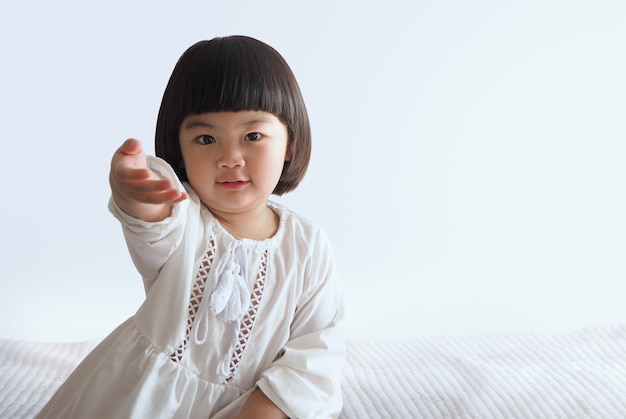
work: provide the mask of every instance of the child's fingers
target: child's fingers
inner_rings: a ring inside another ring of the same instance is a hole
[[[139,202],[151,204],[173,204],[187,199],[188,195],[180,190],[173,189],[151,193],[140,194],[136,197]]]
[[[136,180],[133,179],[125,181],[123,187],[126,189],[131,190],[138,194],[150,193],[154,193],[165,192],[171,190],[177,190],[171,181],[166,179],[144,179]]]
[[[141,180],[153,177],[151,172],[148,168],[146,158],[138,140],[128,139],[114,154],[111,163],[111,175],[116,180],[124,181]]]
[[[129,139],[124,142],[116,151],[113,156],[111,162],[111,171],[122,171],[125,169],[147,169],[147,164],[145,155],[139,141],[133,139]]]
[[[122,154],[129,155],[133,155],[142,153],[143,149],[140,141],[131,138],[126,140],[118,149],[117,151]]]
[[[130,138],[124,142],[115,153],[112,159],[110,177],[112,191],[120,198],[137,202],[153,204],[169,204],[176,203],[188,198],[186,193],[178,189],[172,180],[162,178],[147,167],[146,157],[139,141]]]
[[[149,168],[139,168],[129,167],[122,164],[118,164],[113,167],[112,171],[115,178],[120,181],[128,181],[126,182],[148,180],[153,176]]]
[[[131,199],[139,202],[156,204],[163,203],[170,203],[179,202],[187,197],[186,193],[178,189],[171,180],[163,179],[148,179],[144,180],[131,180],[117,182],[117,191],[128,199]]]
[[[185,192],[179,191],[180,193],[178,197],[172,201],[170,201],[171,204],[181,202],[189,198],[189,195]]]

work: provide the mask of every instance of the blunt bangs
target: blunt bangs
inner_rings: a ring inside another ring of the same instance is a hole
[[[156,155],[168,161],[182,181],[188,181],[179,147],[179,130],[184,118],[190,115],[211,112],[263,111],[273,114],[287,126],[289,138],[288,147],[290,161],[285,163],[282,176],[273,193],[279,195],[294,190],[305,174],[310,157],[311,139],[309,120],[301,93],[291,69],[280,54],[270,46],[252,38],[241,36],[233,36],[207,41],[201,41],[193,45],[181,56],[174,69],[165,91],[157,121],[155,141]]]

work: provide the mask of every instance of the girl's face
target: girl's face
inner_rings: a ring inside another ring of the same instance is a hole
[[[252,214],[266,208],[268,198],[278,183],[285,162],[288,158],[287,153],[288,134],[287,127],[273,114],[259,111],[207,113],[187,116],[182,122],[179,133],[180,147],[187,176],[190,184],[201,200],[213,213],[222,218],[231,214]]]

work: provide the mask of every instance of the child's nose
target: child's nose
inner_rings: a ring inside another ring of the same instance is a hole
[[[218,165],[221,167],[231,168],[232,167],[243,166],[245,162],[241,150],[236,146],[224,146],[222,152],[218,161]]]

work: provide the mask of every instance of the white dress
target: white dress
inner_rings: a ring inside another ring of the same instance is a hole
[[[160,222],[149,223],[127,216],[112,202],[109,208],[121,222],[132,259],[143,278],[147,297],[137,313],[117,328],[85,358],[39,414],[40,418],[227,418],[235,415],[256,386],[291,418],[321,418],[338,416],[342,406],[339,375],[346,355],[342,328],[343,304],[332,248],[322,231],[303,218],[276,204],[267,203],[280,217],[279,227],[274,237],[261,241],[233,238],[200,202],[196,194],[185,184],[190,199],[176,205],[170,217]],[[169,165],[157,158],[149,158],[150,167],[176,180]]]

